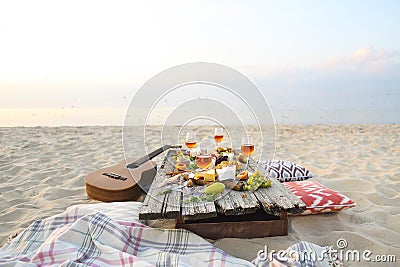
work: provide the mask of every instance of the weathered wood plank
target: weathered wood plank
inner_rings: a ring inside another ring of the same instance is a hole
[[[166,197],[164,200],[165,209],[163,218],[167,219],[173,219],[178,218],[180,214],[181,204],[181,192],[179,191],[172,191],[166,195]],[[171,157],[177,154],[177,150],[169,150],[165,158],[164,163],[164,167],[162,171],[160,174],[161,176],[166,177],[166,173],[172,172],[175,169],[174,162]]]
[[[182,207],[181,211],[181,215],[183,220],[196,220],[208,218],[212,218],[217,216],[215,205],[213,201],[200,201],[200,197],[203,193],[204,189],[203,187],[193,187],[186,190],[182,197],[181,207]],[[195,196],[198,201],[199,199],[198,203],[190,199]]]
[[[272,186],[268,188],[259,188],[256,192],[255,190],[254,194],[260,202],[265,211],[271,214],[278,215],[282,212],[285,212],[294,207],[290,204],[292,203],[288,203],[284,200],[285,196],[279,188],[279,184],[277,184],[281,182],[274,180],[272,180]]]
[[[143,220],[147,219],[151,220],[152,219],[159,219],[163,217],[164,201],[166,195],[162,194],[160,194],[162,190],[158,187],[158,183],[162,181],[164,177],[161,177],[159,173],[157,173],[153,182],[142,205],[142,207],[139,213],[139,219]]]
[[[260,188],[254,192],[255,197],[257,198],[266,212],[271,214],[278,215],[283,212],[297,213],[301,213],[306,208],[305,204],[290,191],[281,183],[275,179],[271,179],[272,183],[272,186],[268,188]],[[255,161],[251,159],[250,162],[249,167],[253,172],[257,168],[261,173],[266,174],[266,171],[262,168],[258,167]]]
[[[218,213],[229,215],[237,215],[248,214],[256,212],[261,207],[256,197],[250,192],[242,192],[231,190],[226,189],[222,197],[216,200],[215,203]]]
[[[216,217],[217,215],[216,208],[214,202],[200,201],[201,202],[196,202],[182,203],[182,218],[185,220],[195,220],[209,218]]]
[[[172,157],[172,155],[176,154],[176,150],[169,150],[168,153],[158,171],[154,180],[144,201],[141,209],[139,213],[139,219],[160,219],[164,218],[173,219],[179,217],[180,209],[180,199],[181,193],[177,191],[173,191],[169,193],[163,193],[166,188],[160,187],[160,183],[164,180],[166,176],[166,172],[172,171],[174,167],[167,157]]]
[[[296,213],[300,213],[306,209],[306,205],[296,196],[281,183],[273,178],[273,186],[274,186],[276,190],[268,193],[271,198],[275,197],[275,201],[276,203],[281,205],[282,208],[279,210],[282,212],[288,212],[296,214]]]

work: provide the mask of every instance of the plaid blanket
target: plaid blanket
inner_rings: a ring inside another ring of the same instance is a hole
[[[255,259],[252,263],[229,255],[202,238],[188,231],[180,229],[161,229],[148,227],[137,220],[141,202],[122,202],[118,203],[102,203],[71,206],[64,213],[41,220],[36,221],[0,249],[0,266],[143,266],[256,266],[330,266],[320,263],[299,261],[295,262],[286,261],[283,263],[271,258]],[[301,250],[301,245],[295,248]],[[309,243],[312,246],[319,247]]]
[[[250,262],[230,256],[200,237],[185,230],[173,229],[166,230],[151,228],[139,222],[137,215],[141,204],[136,202],[128,203],[105,203],[73,206],[67,209],[64,213],[41,220],[36,221],[23,231],[17,237],[0,249],[0,265],[11,266],[49,266],[53,265],[66,266],[213,266],[254,266]]]

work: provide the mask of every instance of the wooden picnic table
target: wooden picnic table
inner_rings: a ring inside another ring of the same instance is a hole
[[[254,192],[250,191],[237,191],[226,189],[222,197],[213,202],[203,201],[196,202],[190,201],[183,201],[183,194],[180,190],[175,190],[165,193],[165,188],[160,185],[164,180],[169,172],[173,172],[175,168],[172,157],[177,154],[177,150],[169,150],[160,167],[150,188],[139,213],[139,219],[143,220],[166,219],[177,219],[176,227],[189,229],[204,237],[212,238],[231,237],[254,237],[283,235],[287,235],[287,213],[297,214],[302,212],[306,207],[304,203],[276,179],[272,179],[272,186],[267,188],[260,188]],[[253,172],[257,169],[262,173],[267,173],[263,168],[257,168],[256,162],[250,158],[248,169]],[[220,231],[223,227],[224,231]]]

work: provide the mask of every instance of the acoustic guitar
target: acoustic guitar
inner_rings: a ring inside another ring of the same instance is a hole
[[[168,149],[173,148],[181,148],[180,144],[176,146],[166,145],[131,163],[127,164],[125,160],[116,165],[100,169],[91,173],[85,177],[86,192],[89,197],[94,199],[107,202],[120,201],[142,200],[149,188],[157,172],[157,165],[151,159]]]

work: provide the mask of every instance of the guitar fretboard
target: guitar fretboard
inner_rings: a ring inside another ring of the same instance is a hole
[[[156,156],[160,154],[166,150],[170,148],[179,148],[182,146],[178,145],[174,146],[168,145],[164,145],[164,146],[159,148],[152,152],[147,155],[140,158],[134,162],[127,165],[127,168],[136,168],[139,166],[152,159]]]

